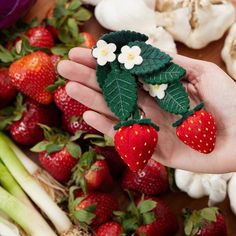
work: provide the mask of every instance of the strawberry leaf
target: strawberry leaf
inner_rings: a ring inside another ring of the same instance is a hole
[[[79,145],[75,143],[71,142],[70,141],[67,145],[66,143],[66,148],[67,150],[70,154],[72,156],[75,158],[79,158],[81,156],[82,152],[82,151]]]
[[[77,12],[72,16],[78,21],[86,21],[90,19],[92,15],[91,14],[88,10],[82,7],[77,11],[79,12]]]
[[[139,55],[143,58],[143,62],[139,65],[136,65],[131,69],[128,71],[132,74],[138,76],[144,76],[144,75],[153,73],[158,71],[164,67],[170,62],[172,58],[170,56],[156,48],[144,42],[140,42],[136,41],[128,44],[129,47],[136,46],[138,46],[141,50],[141,54]]]
[[[143,220],[143,224],[148,225],[146,224],[151,224],[152,223],[156,220],[155,215],[153,212],[147,212],[142,215]]]
[[[45,151],[47,147],[50,143],[51,142],[46,141],[42,141],[40,142],[30,149],[32,152],[40,152]]]
[[[152,74],[145,75],[142,79],[145,83],[150,84],[154,84],[152,85],[158,84],[162,84],[171,83],[175,82],[179,80],[184,76],[186,72],[185,69],[174,63],[170,63],[159,71],[158,73],[156,72]]]
[[[51,143],[49,143],[46,147],[46,151],[48,155],[55,152],[61,151],[63,148],[63,146],[57,144]]]
[[[81,167],[89,167],[93,164],[96,159],[96,155],[95,151],[91,150],[89,151],[88,151],[84,153],[83,154],[80,159],[79,163]]]
[[[125,219],[122,223],[122,226],[125,232],[129,233],[130,232],[134,232],[138,227],[138,221],[136,217],[132,217],[132,218]]]
[[[76,10],[81,6],[82,3],[81,2],[77,0],[73,0],[72,2],[71,0],[70,6],[69,4],[68,10],[73,10],[71,11]]]
[[[91,205],[86,208],[84,209],[89,212],[94,213],[96,209],[96,204],[92,204],[94,205]]]
[[[165,92],[165,96],[164,98],[159,100],[157,97],[156,100],[159,104],[161,108],[168,112],[176,114],[183,114],[187,112],[189,108],[189,100],[188,95],[184,87],[180,82],[175,82],[177,83],[170,84]]]
[[[145,201],[141,201],[138,205],[138,209],[141,214],[149,212],[153,210],[157,205],[158,204],[154,201],[150,200],[143,200]]]
[[[53,54],[57,55],[65,57],[64,56],[68,54],[69,49],[62,46],[57,46],[55,47],[54,47],[50,49],[52,53]],[[66,38],[65,41],[67,40]]]
[[[108,75],[107,80],[105,80],[105,83],[103,87],[103,92],[105,99],[107,103],[111,109],[120,120],[125,120],[130,117],[134,110],[136,106],[137,100],[137,87],[135,79],[129,72],[120,70],[117,66],[116,68],[111,71]]]
[[[78,130],[80,131],[76,131],[76,133],[71,137],[70,138],[71,143],[72,142],[78,140],[81,136],[81,135],[85,133],[84,131]]]
[[[93,219],[97,216],[95,214],[85,210],[76,210],[74,213],[75,218],[80,222],[88,224],[88,225],[92,223]]]
[[[194,226],[192,221],[188,221],[186,225],[185,223],[184,231],[187,236],[191,235],[193,229],[193,225]]]
[[[200,213],[202,218],[203,218],[211,222],[215,222],[217,218],[218,210],[218,208],[214,207],[210,207],[212,208],[206,208],[202,209]]]

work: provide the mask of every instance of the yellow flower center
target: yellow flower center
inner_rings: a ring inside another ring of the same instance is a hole
[[[100,52],[101,56],[107,56],[108,54],[108,49],[107,48],[103,48]]]
[[[133,60],[135,56],[134,55],[134,54],[130,52],[129,54],[128,52],[127,59],[129,60]]]
[[[155,86],[154,84],[154,89],[159,89],[160,85],[156,84]]]

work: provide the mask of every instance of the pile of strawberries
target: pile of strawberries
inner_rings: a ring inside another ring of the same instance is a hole
[[[69,189],[68,205],[67,209],[73,221],[89,228],[91,235],[102,236],[140,235],[153,236],[168,236],[175,235],[179,229],[177,217],[170,208],[159,196],[169,191],[169,180],[170,176],[167,170],[163,165],[152,159],[148,161],[144,169],[140,172],[133,172],[127,167],[114,148],[113,140],[101,134],[85,123],[82,116],[89,108],[68,96],[65,89],[66,81],[57,74],[56,67],[58,61],[62,59],[63,55],[53,54],[55,47],[64,43],[60,36],[60,29],[51,24],[44,24],[32,27],[22,32],[18,37],[4,45],[6,49],[3,58],[0,54],[0,129],[8,133],[17,144],[25,146],[38,153],[38,159],[44,169],[54,178]],[[214,211],[214,217],[209,218],[202,214],[194,212],[190,214],[189,210],[185,221],[189,226],[186,235],[207,235],[222,236],[226,235],[226,228],[223,215],[218,211]],[[80,46],[92,48],[95,44],[94,37],[85,31],[78,35],[83,38]],[[193,216],[197,215],[198,224],[195,226]]]

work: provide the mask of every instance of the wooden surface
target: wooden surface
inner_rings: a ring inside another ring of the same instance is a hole
[[[223,69],[225,70],[225,65],[221,59],[220,54],[224,41],[226,34],[223,38],[215,42],[210,43],[208,46],[200,50],[193,50],[188,48],[181,43],[177,43],[178,53],[184,55],[194,58],[204,60],[210,61],[215,63]],[[189,198],[186,194],[179,192],[170,193],[162,197],[169,203],[169,204],[178,216],[180,224],[180,230],[178,236],[184,236],[181,215],[181,209],[186,208],[199,209],[207,206],[207,198],[197,199],[193,199]],[[229,202],[227,198],[224,202],[218,205],[220,209],[224,212],[227,222],[228,236],[236,236],[236,217],[230,209]],[[54,0],[38,0],[37,4],[33,7],[31,11],[26,17],[27,20],[31,19],[37,15],[41,20],[45,16],[45,12],[50,11],[54,4]],[[97,23],[95,19],[91,19],[83,28],[83,30],[86,30],[91,33],[97,38],[98,38],[106,31]]]

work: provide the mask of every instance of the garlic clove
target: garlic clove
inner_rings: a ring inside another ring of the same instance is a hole
[[[81,1],[85,4],[89,4],[95,6],[102,1],[104,0],[83,0]]]
[[[235,215],[236,213],[236,174],[235,172],[229,182],[228,187],[228,194],[230,202],[230,205],[232,210]]]

